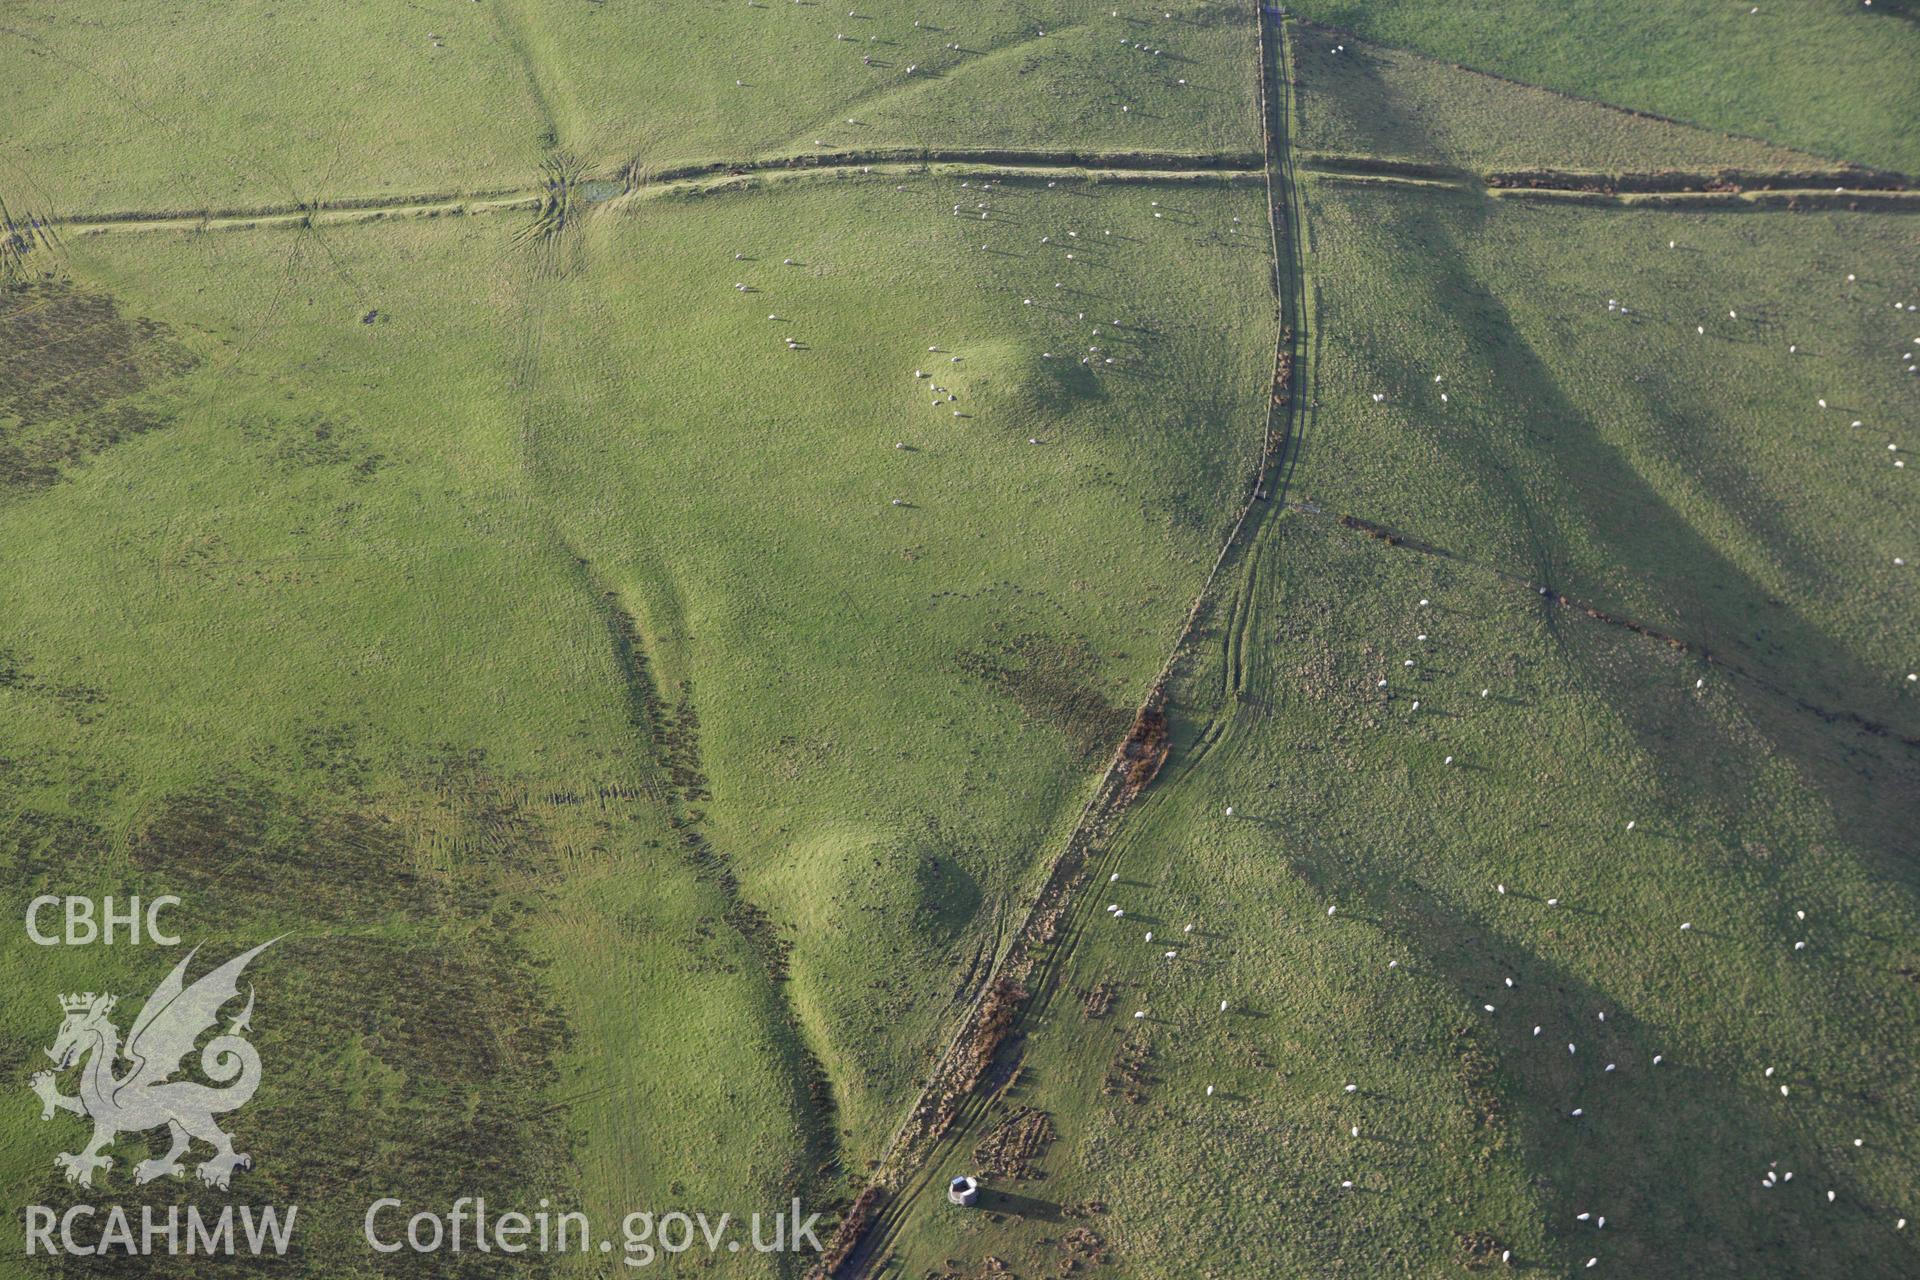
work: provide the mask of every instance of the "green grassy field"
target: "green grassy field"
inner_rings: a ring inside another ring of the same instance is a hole
[[[251,973],[266,1084],[231,1128],[254,1160],[232,1197],[302,1205],[299,1254],[236,1275],[603,1275],[612,1258],[375,1257],[358,1237],[371,1199],[583,1207],[604,1228],[629,1210],[845,1210],[865,1184],[925,1152],[860,1275],[1425,1276],[1511,1264],[1557,1274],[1881,1276],[1914,1271],[1914,1028],[1920,1025],[1913,472],[1920,219],[1843,195],[1750,206],[1486,191],[1473,175],[1526,166],[1613,172],[1913,164],[1910,6],[1590,5],[1302,5],[1379,43],[1296,25],[1266,153],[1252,6],[1195,0],[1139,9],[1069,0],[521,3],[46,7],[0,1],[0,203],[0,887],[17,920],[34,894],[180,894],[173,922],[208,960],[278,936]],[[8,1205],[226,1203],[188,1181],[132,1186],[133,1136],[101,1188],[69,1186],[50,1158],[82,1138],[76,1117],[42,1125],[27,1085],[70,990],[145,996],[178,952],[41,946],[0,936],[0,1033],[16,1090],[0,1153]],[[937,1145],[911,1134],[922,1086],[1026,923],[1170,659],[1171,758],[1137,803],[1100,834],[1028,1006]],[[0,1263],[0,1274],[205,1274],[186,1259]],[[699,1253],[664,1271],[799,1278],[811,1259]],[[1271,491],[1240,524],[1272,416],[1288,435]],[[983,1172],[986,1212],[948,1207],[942,1182]],[[1023,152],[928,165],[886,148]],[[25,1228],[9,1207],[0,1252],[20,1258]]]
[[[1914,509],[1882,448],[1830,448],[1768,373],[1872,387],[1891,417],[1913,391],[1867,353],[1892,351],[1878,303],[1811,280],[1842,245],[1861,278],[1896,279],[1913,257],[1905,219],[1571,210],[1316,181],[1307,188],[1316,310],[1305,432],[1286,511],[1269,517],[1180,674],[1174,764],[1099,858],[1057,962],[1065,968],[1019,1028],[1018,1066],[993,1105],[942,1150],[936,1179],[987,1167],[994,1218],[924,1199],[899,1234],[900,1274],[972,1275],[988,1253],[1034,1275],[1093,1250],[1125,1274],[1237,1274],[1252,1255],[1266,1274],[1447,1275],[1512,1254],[1514,1265],[1574,1275],[1593,1257],[1620,1274],[1904,1275],[1916,1255],[1895,1227],[1911,1206],[1913,942],[1920,917],[1907,798],[1920,782],[1899,645],[1915,621],[1895,558]],[[1663,332],[1678,316],[1608,317],[1601,286],[1648,298],[1708,272],[1722,288],[1778,287],[1748,303],[1770,325],[1825,334],[1803,373],[1724,333],[1711,357]],[[1715,658],[1542,599],[1532,584],[1544,582],[1711,645]],[[1048,1115],[1055,1141],[1007,1171],[997,1135],[1032,1110]],[[1766,608],[1803,619],[1804,648],[1749,640],[1747,617]],[[1908,743],[1808,706],[1846,693]],[[1688,577],[1713,563],[1768,565],[1767,588]],[[1420,541],[1393,543],[1340,523],[1348,512]],[[1658,233],[1690,246],[1686,260],[1641,247]],[[1740,446],[1737,472],[1702,461]],[[1759,381],[1719,408],[1714,393]]]
[[[63,216],[84,212],[225,209],[326,200],[534,187],[545,154],[556,151],[608,178],[693,161],[752,159],[763,154],[904,145],[1258,151],[1250,13],[1241,6],[1188,0],[1118,17],[1088,0],[885,0],[847,15],[827,4],[640,1],[535,5],[513,0],[395,5],[367,0],[323,13],[263,0],[202,11],[139,1],[51,8],[15,2],[0,9],[0,76],[19,94],[0,151],[0,192],[16,210]]]
[[[780,1004],[745,941],[720,922],[730,904],[681,859],[660,811],[640,794],[653,769],[636,743],[615,652],[574,561],[529,503],[519,464],[520,415],[502,374],[517,348],[510,225],[371,227],[329,246],[312,234],[100,241],[67,261],[73,285],[37,301],[42,320],[62,322],[76,293],[116,298],[122,329],[158,312],[184,372],[135,390],[53,367],[9,410],[23,417],[72,408],[38,430],[73,455],[53,475],[7,491],[8,732],[7,800],[10,898],[34,890],[181,893],[186,931],[216,953],[225,939],[290,934],[260,968],[268,1120],[244,1131],[274,1192],[303,1204],[322,1232],[311,1257],[357,1257],[358,1212],[385,1187],[454,1195],[476,1179],[500,1200],[544,1187],[604,1209],[668,1200],[670,1182],[745,1209],[803,1178],[803,1108]],[[8,1004],[8,1042],[26,1054],[49,1040],[53,992],[106,984],[137,998],[160,976],[135,952],[107,975],[93,950],[44,951],[8,937],[8,980],[45,998]],[[51,1127],[8,1126],[5,1179],[19,1201],[72,1197],[48,1162]],[[132,424],[112,447],[67,434],[104,402]],[[362,325],[365,292],[411,298],[404,320]],[[707,1144],[732,1156],[696,1174],[673,1154]],[[102,326],[48,335],[81,352]]]
[[[1920,734],[1907,672],[1915,605],[1905,565],[1913,497],[1897,451],[1920,390],[1900,361],[1910,326],[1891,305],[1910,296],[1920,230],[1907,217],[1828,213],[1780,216],[1573,208],[1344,187],[1315,202],[1314,232],[1322,311],[1317,373],[1322,412],[1308,432],[1295,477],[1299,497],[1392,526],[1691,641],[1829,710],[1850,711]]]
[[[1729,167],[1765,171],[1827,166],[1822,158],[1748,138],[1670,122],[1476,72],[1405,51],[1367,44],[1347,35],[1307,27],[1297,33],[1295,73],[1301,105],[1292,140],[1302,152],[1410,160],[1477,171],[1542,167],[1616,173],[1671,169],[1698,171]]]
[[[902,1236],[900,1274],[973,1275],[989,1253],[1025,1274],[1055,1274],[1070,1230],[1091,1231],[1118,1274],[1242,1274],[1250,1257],[1271,1275],[1443,1275],[1486,1266],[1511,1250],[1515,1267],[1576,1275],[1595,1256],[1606,1274],[1901,1275],[1913,1268],[1914,1248],[1894,1227],[1913,1201],[1911,1027],[1920,1005],[1909,976],[1916,915],[1910,838],[1885,800],[1916,785],[1912,754],[1823,726],[1653,641],[1541,606],[1535,596],[1476,567],[1392,547],[1319,518],[1288,512],[1264,536],[1243,611],[1213,628],[1242,674],[1221,701],[1221,644],[1184,685],[1190,747],[1096,868],[1062,986],[1029,1024],[1020,1071],[1003,1100],[942,1163],[943,1175],[980,1169],[982,1142],[1021,1106],[1048,1113],[1058,1139],[1031,1162],[1039,1177],[989,1176],[998,1221],[931,1201]]]
[[[538,321],[546,372],[527,429],[531,474],[563,537],[634,613],[667,690],[683,689],[698,711],[710,839],[735,860],[746,893],[792,931],[793,997],[836,1084],[851,1156],[867,1155],[891,1125],[942,1014],[1097,757],[1121,731],[1198,584],[1256,444],[1248,424],[1263,375],[1260,351],[1220,339],[1266,323],[1258,239],[1233,231],[1260,218],[1256,195],[1217,186],[997,184],[982,222],[958,174],[900,184],[878,178],[645,205],[586,229],[582,270],[550,285]],[[629,439],[599,423],[653,424]],[[862,228],[857,255],[843,228]]]
[[[86,236],[62,260],[72,283],[21,290],[9,322],[80,355],[123,341],[146,381],[41,365],[19,386],[5,540],[19,551],[7,583],[9,756],[39,762],[9,789],[20,891],[97,864],[103,883],[144,883],[126,863],[146,824],[185,805],[214,825],[229,873],[305,822],[378,824],[377,866],[328,868],[326,840],[274,855],[303,869],[274,898],[299,905],[301,875],[367,875],[367,906],[321,928],[289,904],[265,917],[303,937],[303,955],[372,929],[426,964],[450,949],[532,984],[569,1032],[530,1061],[516,1100],[568,1099],[571,1138],[525,1116],[545,1163],[504,1176],[570,1178],[597,1209],[693,1202],[741,1212],[783,1202],[781,1187],[835,1191],[833,1165],[877,1152],[956,993],[1171,642],[1250,464],[1264,352],[1222,337],[1270,324],[1254,193],[1218,182],[989,181],[959,173],[820,180],[611,205],[543,242],[504,218],[399,221],[334,230]],[[97,982],[22,942],[7,962],[29,990]],[[208,867],[197,912],[237,933],[253,922]],[[445,1011],[409,1031],[482,1035],[484,1014]],[[31,1128],[9,1144],[13,1186],[45,1159]],[[85,833],[70,850],[32,853],[48,823]],[[348,1202],[359,1183],[288,1183],[289,1190]],[[287,1051],[329,1025],[284,1013]],[[412,915],[381,903],[417,883],[435,891]],[[13,1010],[23,1047],[46,1018],[31,1004]],[[111,439],[86,429],[100,409],[126,419]],[[163,844],[146,871],[171,870],[183,855]],[[324,1057],[303,1085],[338,1090]],[[448,1087],[431,1070],[407,1078],[417,1091]],[[693,1172],[673,1152],[715,1151]]]
[[[1910,173],[1920,169],[1920,146],[1910,125],[1920,111],[1920,33],[1910,4],[1883,0],[1869,9],[1853,0],[1811,0],[1791,5],[1743,4],[1721,0],[1572,0],[1549,6],[1502,0],[1463,4],[1421,0],[1304,0],[1290,9],[1303,18],[1351,31],[1364,38],[1554,90],[1806,150],[1834,159]]]

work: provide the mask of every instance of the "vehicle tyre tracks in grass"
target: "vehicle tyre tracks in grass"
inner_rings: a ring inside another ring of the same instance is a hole
[[[939,1155],[960,1143],[993,1102],[994,1082],[1010,1080],[1024,1029],[1048,1009],[1093,908],[1085,887],[1110,871],[1117,825],[1167,762],[1171,744],[1167,705],[1169,683],[1217,605],[1217,592],[1251,568],[1266,510],[1276,504],[1268,487],[1284,474],[1300,407],[1293,388],[1305,350],[1299,201],[1287,133],[1289,102],[1281,66],[1284,53],[1262,15],[1256,42],[1275,293],[1275,357],[1255,462],[1239,511],[1128,733],[1113,756],[1020,927],[989,974],[884,1154],[878,1169],[845,1218],[813,1276],[846,1279],[870,1274],[882,1263],[911,1210],[933,1191]],[[1240,625],[1244,593],[1236,587],[1225,630],[1230,637]]]

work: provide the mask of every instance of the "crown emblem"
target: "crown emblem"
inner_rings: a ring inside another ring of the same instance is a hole
[[[96,998],[93,992],[62,995],[58,999],[64,1012],[71,1013],[85,1012],[91,1008]],[[103,1000],[101,1012],[108,1012],[115,1002],[115,998],[107,995]]]

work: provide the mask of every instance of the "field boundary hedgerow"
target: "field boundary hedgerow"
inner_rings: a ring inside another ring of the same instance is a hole
[[[1298,163],[1325,181],[1345,185],[1388,185],[1471,193],[1497,199],[1538,199],[1607,207],[1808,211],[1818,209],[1920,211],[1920,192],[1906,175],[1854,166],[1769,170],[1730,168],[1703,170],[1670,169],[1611,172],[1543,167],[1479,171],[1442,163],[1353,154],[1304,152]]]
[[[576,186],[602,181],[618,184],[626,194],[694,179],[738,177],[766,173],[845,170],[868,166],[980,165],[1115,172],[1219,175],[1260,173],[1259,156],[1250,154],[1148,150],[1109,151],[1070,149],[884,147],[693,162],[643,173],[631,167],[610,179],[577,174]],[[341,197],[236,206],[45,213],[12,219],[10,225],[60,227],[83,231],[120,225],[213,224],[255,225],[282,222],[296,225],[328,215],[379,214],[402,215],[426,211],[475,212],[538,207],[551,184],[544,180],[521,186]]]
[[[1303,153],[1289,162],[1334,182],[1409,185],[1476,191],[1494,198],[1555,200],[1586,204],[1645,208],[1828,209],[1908,211],[1920,210],[1920,192],[1906,175],[1854,166],[1788,170],[1720,169],[1607,172],[1545,168],[1475,171],[1445,164],[1346,153]],[[862,173],[927,173],[943,167],[976,167],[1009,174],[1070,171],[1088,178],[1164,182],[1205,178],[1250,179],[1261,174],[1260,158],[1233,152],[993,148],[884,147],[693,162],[645,172],[631,166],[611,179],[577,174],[568,189],[603,183],[620,187],[605,203],[714,189],[750,189],[743,179]],[[524,187],[331,198],[249,206],[10,215],[0,216],[0,233],[22,244],[53,231],[82,237],[114,232],[203,231],[314,227],[401,218],[431,218],[548,209],[552,182]]]

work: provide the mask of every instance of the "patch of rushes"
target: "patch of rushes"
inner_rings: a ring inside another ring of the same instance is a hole
[[[195,367],[200,359],[157,320],[125,317],[112,295],[78,288],[65,280],[33,279],[0,284],[0,491],[40,489],[52,484],[78,463],[121,442],[166,426],[172,418],[163,398],[145,392]]]
[[[551,873],[554,855],[530,802],[471,753],[417,761],[408,796],[383,798],[362,792],[338,761],[318,765],[342,785],[326,799],[295,799],[281,784],[248,769],[162,798],[118,840],[86,822],[65,822],[18,795],[8,796],[0,844],[0,877],[12,899],[97,882],[115,893],[172,891],[191,903],[194,920],[219,922],[213,936],[200,936],[190,978],[249,946],[277,937],[246,975],[258,992],[250,1037],[267,1068],[253,1102],[224,1122],[253,1165],[242,1172],[245,1203],[300,1206],[288,1256],[233,1259],[222,1267],[230,1275],[337,1276],[342,1259],[369,1256],[360,1231],[368,1204],[390,1194],[436,1205],[482,1193],[498,1205],[522,1203],[534,1187],[563,1200],[573,1157],[563,1109],[550,1105],[547,1091],[571,1036],[532,956],[521,944],[522,923]],[[125,1134],[111,1150],[117,1163],[92,1190],[68,1185],[50,1165],[12,1198],[63,1210],[108,1194],[139,1222],[140,1208],[195,1204],[212,1214],[231,1199],[187,1177],[134,1186],[131,1172],[144,1144],[157,1156],[164,1134]],[[180,954],[86,948],[38,962],[48,1017],[23,1020],[53,1028],[52,970],[73,969],[65,987],[114,990],[130,1012]],[[184,1277],[203,1273],[192,1257],[108,1255],[55,1261],[55,1274]],[[545,1274],[549,1263],[532,1256],[505,1262],[467,1254],[406,1255],[407,1275],[466,1276]],[[61,1115],[33,1136],[54,1151],[81,1141],[80,1122]],[[449,836],[461,846],[454,872],[432,870],[422,850]]]

